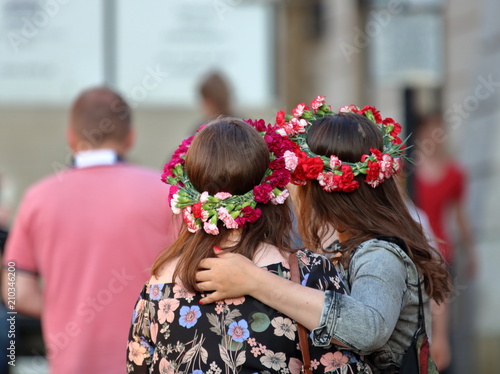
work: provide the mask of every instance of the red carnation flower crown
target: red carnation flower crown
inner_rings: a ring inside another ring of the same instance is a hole
[[[383,151],[374,148],[370,149],[370,154],[363,155],[359,162],[353,163],[342,161],[335,155],[325,156],[316,154],[311,151],[307,143],[307,134],[313,122],[325,117],[337,115],[325,101],[325,96],[317,96],[311,103],[310,108],[302,102],[292,111],[292,115],[288,115],[282,110],[277,113],[276,122],[280,129],[278,133],[285,138],[293,141],[298,146],[292,151],[285,151],[284,156],[286,167],[292,174],[291,179],[293,184],[304,185],[308,180],[317,179],[324,191],[331,192],[335,191],[350,192],[360,187],[358,181],[353,178],[360,174],[366,175],[365,182],[371,186],[376,187],[385,180],[390,178],[400,170],[406,141],[402,141],[399,137],[402,126],[391,118],[382,118],[378,110],[371,106],[366,106],[361,109],[353,105],[341,107],[338,112],[348,112],[363,115],[374,123],[381,130],[383,137]]]
[[[211,197],[207,191],[201,192],[196,190],[189,179],[185,170],[185,157],[195,135],[185,139],[174,153],[170,162],[165,165],[164,172],[161,177],[162,181],[170,185],[169,203],[173,213],[182,215],[189,231],[194,233],[203,228],[206,233],[215,235],[219,233],[218,220],[228,229],[235,229],[245,227],[247,223],[253,223],[261,217],[261,210],[257,207],[258,203],[265,204],[269,203],[276,204],[283,204],[289,195],[288,189],[283,188],[290,182],[291,172],[285,167],[284,152],[291,152],[297,147],[292,141],[278,134],[279,127],[275,125],[266,125],[264,120],[253,121],[248,119],[245,122],[252,126],[263,136],[270,152],[270,160],[262,182],[250,191],[242,195],[233,195],[227,192],[219,192]],[[203,130],[204,125],[198,131]]]

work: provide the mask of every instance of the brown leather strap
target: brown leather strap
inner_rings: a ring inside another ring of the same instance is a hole
[[[297,326],[299,339],[299,343],[302,354],[303,360],[303,372],[307,374],[312,374],[310,363],[310,355],[309,350],[308,335],[307,331],[304,326],[303,326],[297,322]],[[296,252],[289,255],[289,261],[291,277],[291,281],[301,284],[300,278],[300,274],[297,256]]]

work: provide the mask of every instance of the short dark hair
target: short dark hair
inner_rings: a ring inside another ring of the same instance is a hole
[[[113,140],[119,142],[125,141],[131,129],[131,109],[125,100],[117,93],[106,87],[97,87],[83,91],[77,98],[73,104],[70,114],[70,124],[79,138],[91,142],[93,146],[97,146],[106,141]]]

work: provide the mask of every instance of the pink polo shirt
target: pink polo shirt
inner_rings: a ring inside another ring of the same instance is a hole
[[[93,166],[80,169],[71,169],[43,180],[29,189],[23,200],[16,220],[8,240],[4,263],[15,260],[18,270],[39,274],[43,281],[43,297],[42,328],[52,374],[87,373],[125,374],[127,336],[135,300],[145,281],[149,279],[149,269],[157,255],[174,240],[173,216],[167,201],[168,187],[160,181],[160,173],[124,163],[112,165]]]

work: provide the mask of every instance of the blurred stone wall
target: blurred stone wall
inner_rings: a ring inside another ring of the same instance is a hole
[[[495,373],[500,371],[500,322],[498,315],[500,308],[500,289],[497,277],[500,260],[500,196],[498,192],[500,184],[500,25],[498,18],[500,3],[494,0],[471,2],[461,0],[446,3],[447,76],[444,97],[444,106],[453,153],[467,168],[469,177],[468,208],[476,239],[479,259],[479,272],[476,280],[470,281],[464,278],[459,278],[457,303],[461,304],[455,317],[463,322],[462,333],[455,338],[459,347],[472,340],[472,350],[462,349],[457,358],[457,373]],[[466,359],[476,353],[475,363]]]

